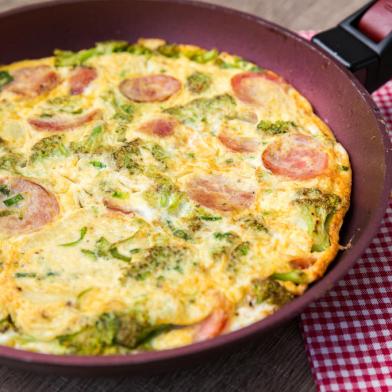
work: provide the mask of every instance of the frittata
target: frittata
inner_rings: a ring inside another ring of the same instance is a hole
[[[194,46],[171,44],[159,39],[141,39],[135,44],[110,40],[78,52],[56,50],[53,57],[17,62],[0,68],[0,249],[1,255],[0,330],[1,344],[42,353],[96,355],[168,349],[206,340],[238,329],[267,317],[303,292],[309,284],[321,277],[339,249],[339,231],[349,204],[351,185],[351,169],[348,155],[326,124],[314,114],[310,103],[277,74],[236,56]]]

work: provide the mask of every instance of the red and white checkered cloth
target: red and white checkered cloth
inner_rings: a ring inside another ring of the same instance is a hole
[[[392,198],[378,234],[363,255],[345,277],[325,296],[308,307],[301,316],[302,320],[302,330],[313,375],[320,392],[339,391],[349,391],[392,392]],[[388,124],[389,134],[392,140],[392,80],[373,94],[373,98]],[[307,38],[311,36],[310,32],[300,33]]]

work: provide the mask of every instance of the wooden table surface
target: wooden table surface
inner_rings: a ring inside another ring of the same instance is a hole
[[[124,391],[141,392],[164,392],[168,391],[183,392],[237,392],[241,391],[252,392],[260,391],[275,392],[307,392],[316,390],[311,374],[299,328],[299,320],[295,319],[265,336],[259,341],[246,345],[239,351],[204,363],[190,369],[149,377],[144,376],[101,379],[42,376],[15,370],[0,366],[0,392],[88,392]],[[324,29],[332,26],[367,2],[366,0],[346,0],[342,2],[326,0],[208,0],[211,2],[224,5],[261,16],[294,30],[317,29]],[[0,0],[0,12],[24,4],[37,3],[41,0]]]

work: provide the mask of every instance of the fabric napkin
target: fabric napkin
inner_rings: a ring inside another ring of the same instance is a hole
[[[343,391],[392,392],[392,197],[378,233],[368,248],[347,275],[325,296],[308,307],[301,316],[302,331],[313,376],[320,392]],[[372,95],[388,125],[389,135],[392,140],[392,79]],[[312,32],[300,32],[307,39],[312,36]]]

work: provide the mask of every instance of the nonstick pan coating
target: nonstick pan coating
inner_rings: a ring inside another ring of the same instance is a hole
[[[166,370],[201,361],[205,357],[224,350],[232,349],[246,340],[262,335],[266,331],[295,316],[307,305],[321,296],[341,278],[360,256],[376,233],[386,208],[391,185],[392,151],[383,121],[375,105],[366,91],[353,76],[320,50],[296,35],[278,26],[253,16],[217,6],[179,0],[109,0],[74,0],[70,1],[54,1],[46,4],[23,7],[0,15],[0,64],[27,58],[37,58],[50,55],[55,48],[75,50],[90,47],[97,41],[117,39],[134,41],[141,37],[160,37],[172,42],[195,44],[207,48],[214,48],[234,53],[279,73],[299,90],[313,105],[317,114],[329,124],[337,138],[345,147],[349,153],[353,170],[352,204],[341,232],[341,243],[345,244],[351,239],[351,247],[340,253],[323,278],[311,286],[304,295],[298,298],[270,317],[238,331],[204,342],[172,350],[121,356],[90,357],[60,356],[33,353],[0,346],[0,363],[25,369],[66,374],[91,375],[115,373],[147,373]]]

